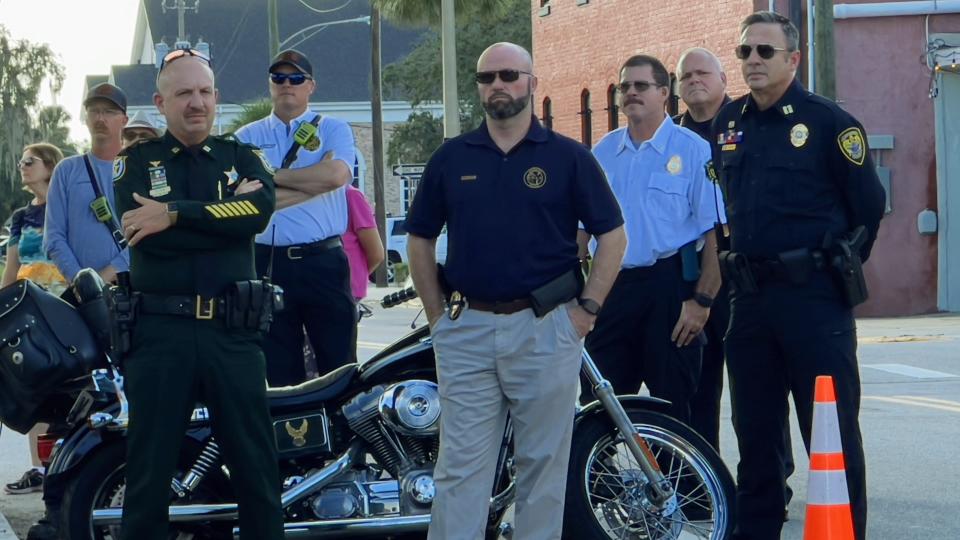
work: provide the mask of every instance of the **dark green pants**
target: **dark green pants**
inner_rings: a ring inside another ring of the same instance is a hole
[[[170,483],[178,461],[178,456],[192,410],[198,400],[207,406],[211,416],[213,431],[230,472],[239,507],[241,537],[250,540],[283,539],[282,513],[280,506],[280,484],[275,443],[266,398],[265,363],[256,333],[227,331],[219,320],[202,321],[164,316],[145,315],[141,317],[134,331],[132,350],[125,362],[125,387],[130,407],[130,422],[127,437],[127,458],[122,537],[127,540],[166,540]]]

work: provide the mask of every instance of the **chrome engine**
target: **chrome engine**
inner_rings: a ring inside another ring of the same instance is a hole
[[[347,402],[341,409],[350,428],[367,442],[370,453],[393,478],[384,480],[372,470],[353,474],[349,481],[332,484],[311,500],[311,508],[318,518],[326,519],[362,516],[411,515],[428,513],[435,494],[433,471],[439,449],[439,427],[440,405],[438,387],[432,381],[410,380],[386,386],[377,386]]]

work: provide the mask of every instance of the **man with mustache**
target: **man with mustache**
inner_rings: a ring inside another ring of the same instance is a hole
[[[90,89],[83,103],[86,122],[91,138],[91,151],[83,155],[68,157],[60,162],[53,173],[48,194],[44,232],[44,249],[66,279],[70,282],[82,268],[93,268],[107,282],[115,282],[117,273],[129,269],[128,250],[119,251],[106,225],[98,220],[91,205],[97,197],[93,182],[97,183],[99,191],[113,209],[115,200],[110,181],[112,177],[114,159],[123,147],[121,133],[128,120],[126,115],[127,97],[121,89],[108,83],[102,83]]]
[[[809,450],[816,376],[832,375],[836,388],[837,409],[855,538],[865,537],[867,510],[864,457],[858,420],[860,389],[856,352],[856,327],[851,307],[866,298],[860,264],[868,258],[884,212],[884,193],[873,165],[862,125],[834,102],[807,91],[794,77],[801,59],[798,30],[785,16],[763,10],[746,17],[740,25],[740,43],[735,50],[750,93],[723,107],[713,124],[713,161],[726,197],[730,219],[729,246],[723,246],[724,274],[731,286],[731,320],[725,343],[734,423],[739,445],[737,527],[733,537],[739,540],[763,540],[780,537],[784,504],[783,458],[786,452],[783,434],[787,413],[787,395],[792,393],[801,434]],[[858,228],[864,242],[858,245],[845,240]]]
[[[675,124],[664,110],[669,92],[669,74],[657,58],[638,54],[625,61],[620,71],[619,101],[629,125],[607,134],[593,150],[623,208],[628,244],[622,267],[594,332],[588,337],[585,345],[618,394],[636,394],[645,383],[652,395],[670,401],[673,415],[686,423],[690,417],[690,402],[699,378],[703,329],[720,285],[714,223],[723,219],[718,210],[722,203],[717,190],[707,177],[705,166],[710,158],[708,144],[696,134]],[[698,261],[696,247],[702,247],[702,265]]]
[[[434,475],[436,486],[429,540],[473,540],[484,536],[498,455],[508,410],[514,426],[514,454],[517,470],[515,538],[519,540],[559,540],[563,521],[564,498],[583,337],[589,332],[617,271],[625,242],[619,207],[595,160],[581,144],[543,128],[532,114],[531,96],[537,85],[529,52],[513,43],[496,43],[480,54],[475,77],[486,120],[477,129],[445,142],[429,160],[406,222],[412,275],[430,325],[436,356],[441,405],[440,452]],[[592,274],[584,286],[579,268],[576,241],[578,221],[599,238]],[[448,255],[443,274],[444,292],[435,257],[435,240],[446,223],[448,231]],[[445,294],[451,303],[445,310]]]
[[[347,230],[348,216],[346,185],[352,181],[355,152],[353,132],[347,122],[330,116],[322,116],[309,109],[309,99],[316,87],[313,67],[306,56],[293,49],[277,54],[269,68],[269,89],[274,108],[269,116],[242,127],[236,134],[239,140],[258,146],[276,170],[277,210],[266,229],[256,237],[256,258],[258,275],[265,275],[269,262],[273,259],[272,280],[285,290],[285,308],[276,318],[264,341],[268,382],[272,387],[298,384],[306,380],[303,346],[305,332],[313,350],[320,375],[352,361],[354,354],[356,308],[350,285],[349,265],[340,236]],[[300,145],[290,166],[280,168],[294,143],[296,131],[312,128],[315,134]]]

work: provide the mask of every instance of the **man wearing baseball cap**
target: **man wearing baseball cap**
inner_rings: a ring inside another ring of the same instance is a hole
[[[82,268],[94,268],[106,282],[115,282],[117,272],[127,271],[129,267],[128,250],[119,251],[107,227],[98,220],[91,205],[99,196],[93,186],[94,181],[99,187],[99,191],[114,208],[114,192],[111,180],[113,176],[113,162],[122,147],[121,132],[127,123],[127,97],[120,88],[108,83],[103,83],[90,88],[83,103],[85,121],[91,137],[91,151],[83,155],[73,156],[61,161],[54,171],[49,188],[44,227],[44,249],[66,279],[72,280]]]
[[[349,280],[349,268],[340,237],[346,231],[348,214],[345,186],[351,181],[355,157],[354,138],[349,124],[342,120],[309,111],[309,99],[316,87],[310,60],[298,50],[286,50],[276,55],[269,68],[269,89],[274,108],[270,116],[242,127],[236,135],[239,140],[259,146],[275,170],[277,209],[266,229],[255,238],[258,275],[263,275],[273,252],[273,281],[285,290],[285,309],[277,315],[263,343],[267,361],[267,376],[270,386],[294,385],[306,380],[303,352],[304,329],[315,353],[319,373],[324,374],[352,360],[356,312]]]

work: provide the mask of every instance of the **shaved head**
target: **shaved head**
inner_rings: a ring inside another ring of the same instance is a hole
[[[216,112],[217,92],[214,85],[214,75],[207,62],[193,56],[184,56],[166,64],[160,72],[157,81],[157,91],[154,95],[154,103],[167,121],[167,131],[184,144],[189,146],[199,144],[209,136]]]
[[[185,56],[169,63],[160,71],[157,78],[156,87],[158,93],[163,94],[166,87],[169,86],[168,81],[174,78],[175,74],[188,70],[187,65],[192,64],[199,67],[199,70],[195,67],[189,69],[190,77],[194,79],[202,72],[208,77],[210,85],[213,86],[215,82],[214,74],[207,62],[195,57]]]
[[[508,69],[500,66],[493,67],[492,63],[506,62],[510,63],[509,69],[518,69],[527,72],[532,72],[532,56],[526,49],[519,45],[507,42],[500,42],[489,46],[480,56],[477,63],[477,71],[482,71],[500,69]]]

